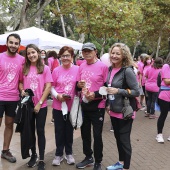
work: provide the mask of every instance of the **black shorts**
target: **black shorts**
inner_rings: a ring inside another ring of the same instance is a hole
[[[0,118],[2,118],[5,111],[5,115],[9,116],[10,117],[15,117],[16,113],[17,112],[15,112],[17,107],[18,101],[0,101]]]

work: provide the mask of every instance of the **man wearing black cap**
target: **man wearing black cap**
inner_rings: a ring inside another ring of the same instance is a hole
[[[82,63],[79,68],[79,74],[77,80],[78,81],[77,85],[78,89],[82,90],[82,102],[83,120],[83,124],[81,128],[81,133],[83,144],[83,152],[86,156],[84,160],[77,164],[76,167],[81,169],[94,164],[94,166],[93,170],[101,170],[101,163],[103,155],[103,149],[102,132],[104,120],[105,106],[105,100],[99,93],[99,89],[105,84],[108,71],[108,70],[107,66],[100,61],[97,57],[97,53],[96,46],[92,43],[88,43],[90,42],[84,44],[82,48],[82,52],[83,56],[86,61],[86,62]],[[92,152],[91,145],[91,125],[93,125],[94,148]],[[93,158],[92,156],[94,150],[95,165],[94,162]]]

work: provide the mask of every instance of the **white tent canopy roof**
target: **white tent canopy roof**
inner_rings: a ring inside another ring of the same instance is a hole
[[[29,44],[33,44],[37,45],[40,49],[49,49],[54,48],[59,49],[64,46],[70,46],[74,48],[76,50],[81,50],[83,44],[66,38],[62,37],[46,31],[40,29],[35,27],[31,27],[29,28],[24,29],[17,31],[11,32],[4,34],[0,35],[0,45],[2,45],[6,44],[6,40],[8,35],[14,33],[16,33],[20,35],[21,39],[21,45],[25,46]]]

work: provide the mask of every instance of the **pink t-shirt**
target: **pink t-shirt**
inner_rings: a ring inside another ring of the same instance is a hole
[[[158,92],[159,91],[159,87],[157,85],[157,79],[158,75],[161,70],[162,69],[156,69],[153,67],[151,67],[147,69],[145,73],[146,80],[145,85],[145,89],[148,91],[154,92]]]
[[[51,72],[48,66],[44,65],[44,70],[42,74],[37,74],[37,71],[36,66],[30,66],[30,68],[29,72],[27,76],[23,75],[23,81],[24,89],[30,89],[32,90],[34,94],[33,99],[34,104],[36,107],[36,105],[40,100],[42,96],[46,83],[50,83],[54,81],[53,80],[52,77]],[[47,100],[45,100],[41,106],[41,108],[47,107]]]
[[[145,86],[146,79],[145,74],[147,70],[147,69],[151,67],[151,65],[147,65],[143,68],[142,73],[142,86]]]
[[[50,57],[49,59],[48,57],[48,66],[49,66],[51,71],[52,71],[52,67],[54,62],[54,57]],[[60,65],[60,63],[58,59],[55,59],[58,61],[58,65]]]
[[[123,119],[123,114],[122,113],[118,113],[111,111],[110,112],[110,116],[113,117],[121,119]],[[111,82],[114,76],[120,69],[121,68],[113,68],[111,74],[109,82],[111,85]],[[134,112],[132,119],[134,119],[136,114],[136,112]]]
[[[12,56],[8,56],[6,52],[0,54],[0,100],[3,101],[18,101],[19,99],[19,92],[18,88],[19,80],[21,79],[20,75],[22,68],[22,66],[25,60],[25,58],[18,54],[16,54],[13,58]]]
[[[136,64],[138,65],[138,69],[140,73],[141,74],[142,74],[144,63],[140,61]]]
[[[52,74],[53,80],[54,81],[52,85],[59,94],[67,94],[71,96],[71,100],[67,100],[66,102],[68,109],[69,112],[70,110],[72,105],[73,99],[76,93],[75,87],[76,85],[76,80],[79,68],[78,66],[72,65],[73,66],[68,69],[63,68],[63,66],[58,66],[60,67],[55,68]],[[52,107],[57,110],[61,110],[61,102],[55,98],[54,97]]]
[[[168,64],[164,64],[161,71],[161,80],[162,78],[161,86],[165,86],[170,88],[170,85],[167,85],[165,84],[163,79],[170,79],[170,66]],[[159,98],[165,101],[166,101],[170,102],[170,91],[161,91],[159,95]]]
[[[103,86],[106,81],[108,72],[108,67],[99,60],[97,60],[97,62],[93,64],[88,65],[86,62],[82,63],[79,68],[79,73],[76,81],[85,80],[86,84],[86,88],[88,88],[90,92],[94,92],[99,90],[99,88]],[[105,108],[105,101],[103,100],[99,103],[98,108]]]
[[[80,65],[86,61],[85,59],[81,60],[79,58],[76,62],[76,65],[80,66]]]

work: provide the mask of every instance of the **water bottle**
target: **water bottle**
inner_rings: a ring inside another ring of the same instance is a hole
[[[115,98],[113,94],[108,94],[109,101],[110,100],[114,100]],[[112,87],[111,86],[111,84],[108,84],[108,88]]]

